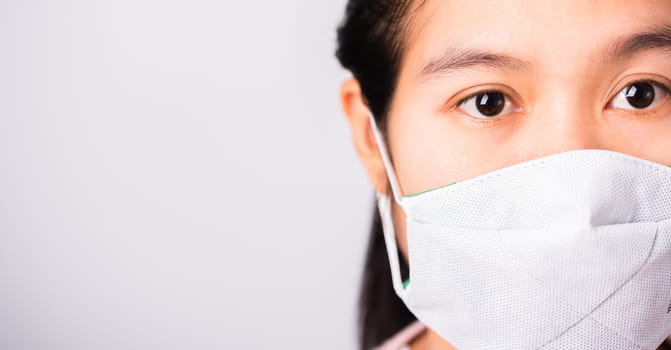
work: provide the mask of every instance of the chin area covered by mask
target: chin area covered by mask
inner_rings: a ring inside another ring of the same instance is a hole
[[[604,150],[580,150],[561,153],[521,163],[440,188],[406,196],[402,194],[383,140],[371,115],[370,119],[383,158],[395,201],[403,208],[407,218],[409,281],[401,281],[391,209],[392,200],[388,195],[377,193],[395,291],[418,319],[460,350],[481,349],[656,349],[671,333],[671,168],[632,156]]]

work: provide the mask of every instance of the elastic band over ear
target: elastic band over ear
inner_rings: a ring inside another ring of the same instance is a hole
[[[393,287],[397,295],[406,303],[407,290],[403,283],[401,275],[397,244],[396,243],[396,237],[392,215],[392,203],[390,199],[386,194],[377,192],[378,207],[383,228],[384,237],[391,273]],[[389,155],[386,145],[377,125],[372,113],[369,113],[369,118],[374,134],[378,148],[382,158],[395,201],[400,205],[402,196]]]
[[[386,144],[378,128],[375,120],[373,114],[369,111],[369,118],[380,154],[381,154],[384,165],[389,182],[392,190],[393,196],[396,202],[400,205],[402,197],[402,193],[399,185],[391,162]]]
[[[407,298],[407,286],[403,283],[401,275],[398,251],[392,215],[391,201],[387,195],[379,193],[377,193],[378,207],[383,228],[384,239],[391,271],[392,283],[394,289],[397,295],[406,303]]]

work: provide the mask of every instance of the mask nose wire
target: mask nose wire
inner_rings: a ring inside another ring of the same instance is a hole
[[[371,124],[376,142],[383,161],[386,172],[392,191],[394,199],[397,204],[401,205],[402,193],[395,174],[390,158],[386,144],[378,128],[373,114],[369,111],[369,120]]]

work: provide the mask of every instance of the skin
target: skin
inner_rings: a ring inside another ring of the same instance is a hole
[[[388,117],[387,141],[402,194],[411,194],[449,184],[518,163],[571,150],[584,149],[604,149],[623,153],[671,166],[671,99],[663,86],[671,87],[671,43],[662,40],[651,47],[639,45],[625,55],[612,55],[616,48],[626,46],[625,39],[640,33],[656,32],[665,27],[671,28],[671,2],[667,0],[649,1],[591,0],[538,1],[534,0],[462,1],[429,0],[414,9],[404,38],[405,46],[396,88]],[[357,81],[351,78],[343,83],[341,91],[342,105],[351,127],[355,148],[376,191],[389,193],[389,184],[368,118],[368,109]],[[493,89],[509,96],[507,109],[497,117],[484,117],[472,114],[478,111],[474,104],[459,104],[470,96]],[[463,65],[425,75],[427,63],[450,54],[469,51],[488,51],[490,64]],[[648,108],[634,109],[619,92],[641,79],[657,82],[655,102]],[[412,350],[455,349],[429,329],[411,344]],[[399,247],[407,261],[405,213],[395,204],[393,213]]]

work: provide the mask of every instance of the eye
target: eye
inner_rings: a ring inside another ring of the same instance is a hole
[[[610,105],[614,108],[629,110],[639,110],[653,107],[659,104],[660,102],[669,97],[669,89],[661,84],[653,81],[642,81],[628,85],[617,94],[611,101]]]
[[[495,91],[490,92],[483,92],[466,98],[460,101],[458,105],[462,110],[468,114],[477,118],[490,118],[511,113],[514,110],[513,105],[509,98],[505,94]]]

